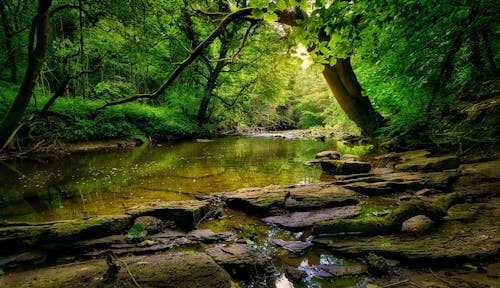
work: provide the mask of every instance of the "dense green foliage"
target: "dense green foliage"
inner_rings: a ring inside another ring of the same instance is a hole
[[[406,0],[380,1],[308,1],[304,0],[200,1],[195,0],[157,1],[123,0],[112,4],[107,1],[52,1],[48,49],[35,93],[25,114],[16,139],[22,143],[33,143],[46,138],[73,141],[122,137],[148,137],[166,139],[252,127],[271,129],[305,128],[317,126],[336,127],[351,132],[357,130],[333,99],[320,74],[325,65],[335,66],[337,59],[350,58],[363,89],[363,95],[369,97],[377,111],[388,119],[388,126],[380,130],[380,137],[411,137],[426,141],[436,141],[440,137],[450,137],[450,133],[443,133],[442,121],[451,107],[463,104],[464,100],[451,96],[459,87],[498,78],[497,64],[500,57],[498,6],[493,0],[428,1]],[[5,115],[19,88],[27,63],[27,48],[30,25],[36,18],[36,1],[18,1],[2,0],[0,4],[1,19],[0,36],[0,116]],[[99,110],[106,103],[135,95],[151,94],[161,87],[169,75],[217,28],[222,16],[249,6],[254,8],[250,17],[230,21],[205,48],[195,61],[184,70],[161,96]],[[311,68],[300,68],[300,59],[291,57],[298,44],[307,47],[313,64]],[[296,23],[291,27],[268,22],[294,22],[282,19],[283,13],[292,15]],[[58,98],[50,107],[43,107],[53,95]]]

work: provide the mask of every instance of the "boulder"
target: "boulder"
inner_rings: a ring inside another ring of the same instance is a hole
[[[369,172],[371,168],[371,164],[367,162],[352,161],[334,160],[321,160],[320,164],[324,172],[332,174],[339,174],[343,175],[348,174],[358,174],[365,173]]]
[[[396,169],[406,171],[439,171],[458,168],[460,163],[458,158],[455,156],[450,155],[446,156],[425,158],[422,157],[413,159],[407,162],[402,163],[395,166]]]
[[[323,151],[318,153],[315,155],[315,159],[320,159],[329,160],[327,159],[334,160],[339,160],[340,158],[340,153],[336,151],[326,150],[328,151]]]
[[[424,215],[417,215],[403,222],[401,230],[402,232],[413,233],[419,233],[424,232],[430,229],[434,223],[431,219]]]
[[[127,209],[126,213],[134,217],[147,216],[152,216],[160,219],[163,221],[174,221],[178,227],[189,230],[193,229],[197,226],[199,222],[210,210],[208,201],[190,200],[184,201],[164,201],[143,203]]]
[[[318,210],[303,212],[295,212],[277,216],[272,216],[261,219],[267,223],[275,224],[285,229],[296,231],[304,230],[311,227],[318,222],[328,220],[334,220],[352,218],[360,214],[361,214],[361,205],[354,205],[352,206],[346,206],[334,208],[327,208]]]
[[[275,270],[270,258],[268,258],[256,250],[244,244],[231,244],[225,245],[221,244],[218,244],[207,247],[206,252],[209,255],[214,259],[216,263],[222,267],[232,275],[235,278],[239,280],[254,280],[274,274]]]
[[[304,186],[291,187],[288,197],[286,198],[285,205],[286,209],[291,210],[308,210],[316,208],[333,207],[357,204],[359,195],[354,191],[335,185],[304,185]]]

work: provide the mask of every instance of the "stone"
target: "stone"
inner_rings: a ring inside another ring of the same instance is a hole
[[[348,174],[358,174],[365,173],[369,172],[371,168],[371,164],[367,162],[352,161],[334,160],[321,160],[321,166],[324,172],[332,174],[339,174],[343,175]]]
[[[400,160],[404,160],[404,161],[417,158],[425,157],[431,154],[429,151],[422,149],[420,150],[415,150],[397,153],[391,153],[384,155],[375,157],[376,160],[388,160],[393,161]]]
[[[322,159],[339,160],[340,158],[340,153],[336,151],[328,150],[327,151],[323,151],[316,154],[315,157],[317,159]]]
[[[192,239],[203,243],[212,243],[225,241],[229,241],[235,238],[235,233],[231,232],[227,232],[215,233],[212,230],[208,229],[198,229],[191,231],[188,235],[188,237],[192,237]]]
[[[376,276],[386,275],[390,273],[390,267],[388,263],[385,258],[372,253],[369,253],[365,258],[365,263],[367,264],[369,273]]]
[[[317,236],[311,241],[316,245],[332,251],[339,257],[345,255],[350,257],[363,256],[369,253],[375,253],[380,256],[398,260],[404,265],[417,266],[438,265],[446,263],[464,263],[487,258],[498,254],[500,235],[500,206],[496,204],[475,203],[467,205],[467,209],[481,210],[466,221],[462,219],[448,219],[440,223],[439,229],[432,229],[425,233],[406,233],[395,235],[380,235],[376,237],[368,236],[346,237],[327,237]],[[457,207],[458,211],[464,207]]]
[[[304,251],[313,246],[314,245],[310,242],[298,241],[285,241],[280,239],[277,239],[273,240],[273,243],[291,252],[297,254],[302,254]]]
[[[155,217],[151,216],[141,216],[137,218],[136,218],[134,222],[134,224],[139,224],[143,226],[145,230],[149,233],[155,233],[159,232],[164,229],[164,225],[163,221]]]
[[[319,270],[317,273],[320,277],[325,278],[329,278],[358,275],[361,274],[366,273],[367,267],[363,265],[346,265],[328,264],[318,266]]]
[[[341,159],[345,161],[359,161],[360,159],[360,157],[356,155],[349,154],[345,154],[343,155],[342,155]]]
[[[114,234],[118,234],[128,229],[131,222],[131,218],[129,215],[121,214],[116,214],[114,215],[107,215],[99,216],[78,220],[70,220],[50,225],[50,227],[47,235],[43,235],[40,239],[43,243],[62,241],[79,240],[102,237]]]
[[[467,164],[462,165],[458,168],[461,175],[471,176],[477,179],[484,180],[496,180],[500,179],[500,160],[494,160],[496,161],[491,161],[479,163]]]
[[[13,268],[22,265],[30,265],[43,263],[47,258],[47,254],[42,252],[36,251],[30,251],[14,255],[0,258],[0,269]]]
[[[207,247],[206,252],[209,255],[214,259],[216,263],[222,267],[231,274],[231,276],[239,280],[250,280],[254,281],[259,278],[269,276],[275,273],[275,269],[270,258],[268,258],[256,250],[246,245],[234,243],[226,245],[222,244],[218,244]]]
[[[296,231],[304,230],[313,226],[317,222],[328,220],[334,220],[352,218],[360,214],[361,214],[361,205],[354,205],[350,206],[346,206],[334,208],[328,208],[304,212],[295,212],[277,216],[272,216],[261,219],[267,223],[275,224],[285,229]]]
[[[302,281],[307,277],[307,273],[297,268],[292,266],[288,266],[285,270],[285,276],[293,283],[298,283]]]
[[[231,276],[210,257],[206,253],[194,252],[177,252],[166,254],[133,256],[121,258],[117,264],[123,267],[123,263],[127,263],[127,269],[119,269],[114,280],[109,283],[104,283],[102,276],[107,268],[105,260],[86,261],[50,267],[40,267],[35,272],[26,270],[24,277],[0,277],[0,287],[136,287],[132,282],[130,275],[133,275],[140,287],[165,287],[188,288],[196,287],[203,288],[219,287],[224,288],[230,288],[232,283]]]
[[[271,209],[284,207],[285,199],[289,192],[289,188],[281,186],[269,186],[262,188],[249,188],[241,189],[231,192],[224,193],[223,196],[228,207],[244,211],[260,213],[265,214],[269,214]]]
[[[403,232],[410,233],[419,233],[424,232],[430,229],[434,223],[431,219],[424,215],[417,215],[403,222],[401,231]]]
[[[136,223],[130,228],[125,236],[125,239],[127,243],[138,243],[144,241],[146,236],[147,236],[148,232],[142,224],[138,224]]]
[[[143,203],[129,208],[125,212],[133,217],[148,216],[152,216],[160,219],[163,221],[174,221],[179,228],[190,230],[195,229],[199,222],[210,210],[209,201],[189,200],[183,201],[164,201]]]
[[[372,173],[378,175],[382,175],[389,174],[394,172],[394,169],[385,167],[386,168],[381,167],[383,168],[378,167],[380,168],[376,168],[372,169]]]
[[[291,210],[309,210],[314,208],[333,207],[357,204],[359,195],[354,191],[335,185],[305,185],[291,188],[288,197],[286,198],[285,205],[286,209]]]
[[[411,160],[407,162],[402,163],[395,166],[396,169],[406,171],[440,171],[458,168],[460,163],[458,158],[455,156],[449,155],[447,156],[436,157],[426,158],[416,158]]]

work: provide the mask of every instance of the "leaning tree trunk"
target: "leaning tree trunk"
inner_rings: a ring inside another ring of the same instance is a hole
[[[374,137],[376,130],[383,126],[383,118],[373,107],[368,97],[362,96],[362,88],[355,75],[350,62],[350,58],[338,59],[334,66],[326,65],[324,70],[323,75],[327,82],[337,101],[343,110],[350,119],[355,122],[357,126],[361,129],[362,135],[370,138]]]
[[[51,0],[39,0],[38,5],[38,13],[34,18],[30,28],[28,50],[28,62],[23,81],[19,89],[16,97],[10,108],[0,124],[0,151],[8,143],[9,139],[21,121],[25,111],[30,101],[35,89],[45,58],[48,45],[49,27],[49,8],[51,5]]]

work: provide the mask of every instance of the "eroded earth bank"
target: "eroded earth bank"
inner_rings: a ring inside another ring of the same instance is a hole
[[[146,203],[127,209],[125,213],[74,220],[37,224],[3,222],[0,231],[0,267],[4,275],[0,276],[0,287],[499,287],[500,209],[500,162],[497,157],[466,160],[447,155],[433,155],[426,151],[420,150],[359,159],[349,155],[339,155],[333,151],[321,153],[309,165],[321,165],[325,173],[323,183],[291,186],[272,186],[217,193],[196,200]]]

